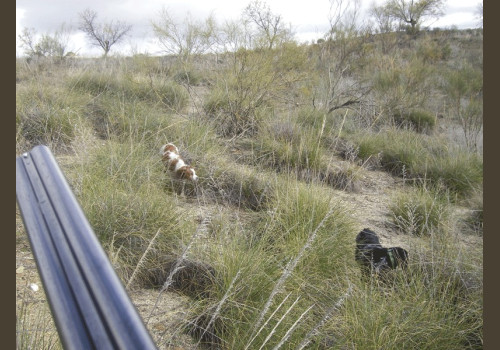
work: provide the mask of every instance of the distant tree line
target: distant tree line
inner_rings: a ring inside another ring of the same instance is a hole
[[[235,43],[237,47],[255,47],[272,49],[281,43],[293,40],[294,34],[290,26],[285,23],[281,15],[273,13],[268,5],[263,0],[253,0],[243,10],[241,20],[237,22],[226,22],[219,26],[212,14],[204,20],[195,20],[189,15],[182,21],[178,21],[165,9],[161,10],[157,19],[152,21],[152,29],[164,52],[177,55],[185,61],[192,55],[205,53],[214,48],[226,47]],[[384,4],[372,6],[369,14],[380,32],[388,32],[404,28],[414,34],[418,32],[426,20],[442,16],[445,0],[387,0]],[[86,35],[89,43],[102,49],[104,58],[108,55],[113,46],[123,41],[132,29],[132,25],[120,20],[99,21],[97,12],[89,8],[78,14],[79,18],[78,29]],[[19,36],[20,43],[28,57],[63,57],[68,54],[69,35],[73,29],[64,25],[54,33],[38,35],[34,29],[25,28]],[[338,31],[337,23],[347,23],[353,14],[345,9],[355,7],[358,12],[360,4],[354,5],[345,0],[330,0],[331,8],[331,27]],[[358,24],[351,21],[351,28],[344,31],[352,32]],[[482,23],[482,4],[477,11]],[[326,36],[331,38],[331,30]]]

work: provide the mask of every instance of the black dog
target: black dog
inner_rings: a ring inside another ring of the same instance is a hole
[[[383,248],[380,242],[379,238],[375,232],[365,227],[356,237],[356,243],[355,260],[361,264],[363,272],[368,275],[371,272],[379,273],[385,270],[394,269],[399,266],[406,268],[408,257],[408,252],[404,249],[400,247]]]

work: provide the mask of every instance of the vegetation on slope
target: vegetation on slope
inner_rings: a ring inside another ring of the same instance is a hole
[[[218,62],[209,55],[196,57],[180,66],[174,57],[136,57],[92,60],[73,58],[60,62],[17,60],[16,149],[17,155],[42,142],[53,149],[91,224],[125,285],[131,290],[162,287],[189,295],[190,307],[180,330],[193,334],[194,341],[227,349],[292,348],[333,348],[438,349],[482,347],[482,242],[477,233],[482,231],[482,156],[479,137],[470,143],[475,134],[448,103],[452,97],[436,82],[450,78],[447,73],[470,58],[468,68],[481,72],[471,57],[461,57],[462,33],[424,33],[417,40],[401,34],[400,45],[382,50],[382,36],[358,37],[350,44],[332,41],[308,45],[288,43],[269,49],[242,49],[221,54]],[[376,219],[411,252],[408,272],[395,271],[389,282],[362,279],[354,258],[355,237],[364,222],[348,196],[340,196],[339,192],[362,193],[366,173],[382,169],[404,184],[388,206],[387,216]],[[196,185],[175,180],[164,170],[157,150],[166,142],[175,142],[185,160],[196,167],[200,180]],[[339,47],[352,49],[342,62],[341,76],[324,76],[335,67]],[[186,266],[181,278],[173,276],[172,285],[164,284],[175,265]],[[477,97],[464,92],[462,102],[476,108]],[[459,130],[461,137],[449,136],[449,130]],[[455,220],[457,213],[465,213],[464,220]]]

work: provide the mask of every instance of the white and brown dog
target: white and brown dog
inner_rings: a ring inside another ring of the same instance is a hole
[[[198,179],[194,168],[186,164],[179,154],[178,148],[172,143],[169,143],[162,146],[160,150],[160,153],[162,157],[162,160],[167,169],[174,173],[177,178],[190,180],[196,182]]]

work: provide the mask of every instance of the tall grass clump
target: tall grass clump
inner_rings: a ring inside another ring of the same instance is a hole
[[[197,188],[198,194],[197,199],[202,203],[211,202],[209,203],[230,204],[242,208],[253,210],[260,210],[266,207],[268,201],[273,195],[273,184],[272,177],[248,166],[237,164],[226,155],[227,151],[221,142],[212,124],[206,120],[200,119],[173,118],[169,123],[157,133],[155,138],[158,150],[163,143],[171,142],[178,146],[182,158],[189,164],[195,167],[199,180]]]
[[[234,205],[239,208],[254,210],[262,210],[267,208],[269,200],[273,199],[274,193],[274,181],[268,174],[264,174],[255,169],[242,165],[236,165],[228,159],[219,157],[214,157],[205,164],[200,167],[200,172],[203,177],[200,182],[205,199],[222,204],[229,204]]]
[[[55,149],[63,149],[69,145],[75,135],[75,126],[84,123],[81,112],[85,103],[85,98],[76,94],[67,93],[64,89],[57,87],[47,86],[34,82],[27,87],[18,89],[16,96],[16,125],[19,142],[24,141],[28,149],[39,144],[43,144],[48,145]]]
[[[47,303],[43,303],[36,299],[26,284],[23,294],[16,297],[16,349],[22,350],[37,349],[63,349],[49,308]]]
[[[313,128],[319,132],[323,129],[323,136],[327,136],[335,133],[335,129],[339,129],[337,117],[337,113],[326,114],[323,110],[315,109],[311,107],[302,107],[296,112],[295,121],[298,124],[302,127],[308,127]]]
[[[255,156],[259,163],[275,168],[279,172],[293,171],[298,173],[305,171],[318,174],[322,167],[321,128],[319,133],[315,128],[302,128],[291,121],[275,121],[268,124],[258,135],[259,144],[256,144],[255,150],[256,152]]]
[[[390,208],[390,216],[392,221],[399,230],[407,234],[420,235],[430,235],[434,232],[442,232],[447,229],[448,221],[450,217],[450,211],[449,204],[444,200],[442,195],[437,194],[424,188],[417,188],[398,193],[395,197]]]
[[[98,149],[81,164],[75,164],[69,171],[75,192],[89,221],[101,243],[118,270],[122,279],[128,279],[147,249],[149,249],[142,272],[159,266],[163,255],[176,251],[177,245],[181,243],[182,236],[191,230],[190,222],[182,220],[183,216],[173,198],[168,198],[163,189],[166,180],[162,172],[162,166],[156,157],[158,152],[153,152],[142,145],[134,143],[124,144],[109,141],[105,146]],[[135,278],[140,283],[142,278]],[[149,281],[143,280],[146,285]],[[159,229],[162,233],[157,235]],[[154,239],[154,244],[149,243]]]
[[[386,170],[396,175],[402,176],[405,169],[408,175],[418,175],[413,171],[417,165],[428,158],[428,147],[424,147],[424,141],[418,134],[405,130],[389,129],[378,133],[355,136],[354,141],[358,146],[358,157],[365,161],[372,157],[379,158],[382,167]]]
[[[112,74],[108,73],[84,71],[68,80],[68,89],[89,93],[93,96],[98,96],[105,94],[117,98],[121,98],[128,101],[135,100],[158,104],[158,106],[171,111],[179,111],[186,106],[188,98],[186,91],[177,83],[166,78],[162,78],[150,76],[149,78],[141,76],[136,77],[132,75],[121,72]]]
[[[425,272],[418,268],[414,268],[406,275],[399,274],[393,287],[382,286],[376,283],[361,285],[355,291],[351,297],[346,300],[345,307],[337,332],[340,336],[334,338],[339,347],[352,346],[361,349],[465,349],[482,349],[482,296],[473,289],[464,289],[459,276],[439,268],[439,262],[432,271]]]
[[[199,85],[203,81],[204,77],[202,73],[193,68],[189,67],[184,68],[186,69],[180,69],[175,73],[173,78],[176,82],[180,84],[184,84],[190,86],[195,86]]]
[[[171,115],[173,116],[164,116],[165,124],[161,127],[156,134],[156,139],[158,147],[168,142],[171,142],[178,146],[183,158],[189,161],[193,160],[197,162],[202,159],[208,160],[214,157],[221,157],[225,150],[221,142],[212,125],[208,122],[200,118],[187,118],[183,116]]]
[[[431,158],[426,168],[421,167],[419,171],[434,183],[449,190],[451,194],[456,195],[459,199],[463,199],[477,191],[481,191],[483,184],[483,160],[482,155],[474,152],[470,152],[450,147],[447,154],[437,155]]]
[[[220,277],[209,298],[198,303],[192,313],[190,325],[206,336],[204,340],[222,348],[241,349],[266,348],[278,345],[284,341],[288,346],[299,345],[349,287],[346,272],[350,270],[353,252],[352,237],[352,223],[347,209],[326,194],[324,188],[299,184],[294,180],[280,179],[276,196],[260,223],[248,232],[244,228],[221,230],[234,233],[235,239],[227,241],[227,236],[217,236],[215,241],[204,246],[203,252],[219,273]],[[227,222],[227,226],[238,226]]]
[[[467,228],[473,233],[482,236],[483,232],[483,191],[477,191],[471,195],[468,200],[466,204],[470,211],[466,217],[464,218],[464,222]]]
[[[345,234],[350,230],[349,209],[344,207],[334,199],[334,195],[325,187],[312,184],[294,183],[292,175],[284,181],[279,182],[275,199],[269,206],[273,209],[265,237],[270,245],[275,247],[279,250],[287,246],[286,252],[297,252],[303,244],[311,231],[318,226],[322,219],[328,217],[319,230],[318,237],[325,239],[341,239],[334,234],[338,230]]]
[[[152,147],[157,133],[164,129],[169,127],[176,119],[172,113],[164,111],[144,102],[136,100],[129,101],[123,98],[119,98],[103,95],[92,100],[85,106],[84,117],[92,126],[97,136],[101,139],[105,139],[116,137],[124,141],[134,139],[138,142],[148,142]]]
[[[390,129],[374,134],[360,134],[349,137],[358,146],[358,157],[365,161],[371,158],[375,158],[379,161],[382,168],[396,175],[420,184],[430,182],[438,188],[443,189],[460,198],[465,196],[482,185],[482,157],[476,153],[472,153],[450,145],[443,141],[426,135],[419,134],[406,130]]]
[[[408,127],[420,133],[430,133],[434,130],[436,123],[436,117],[430,113],[426,111],[420,110],[413,110],[415,111],[404,112],[396,114],[394,117],[396,124],[402,127]]]

